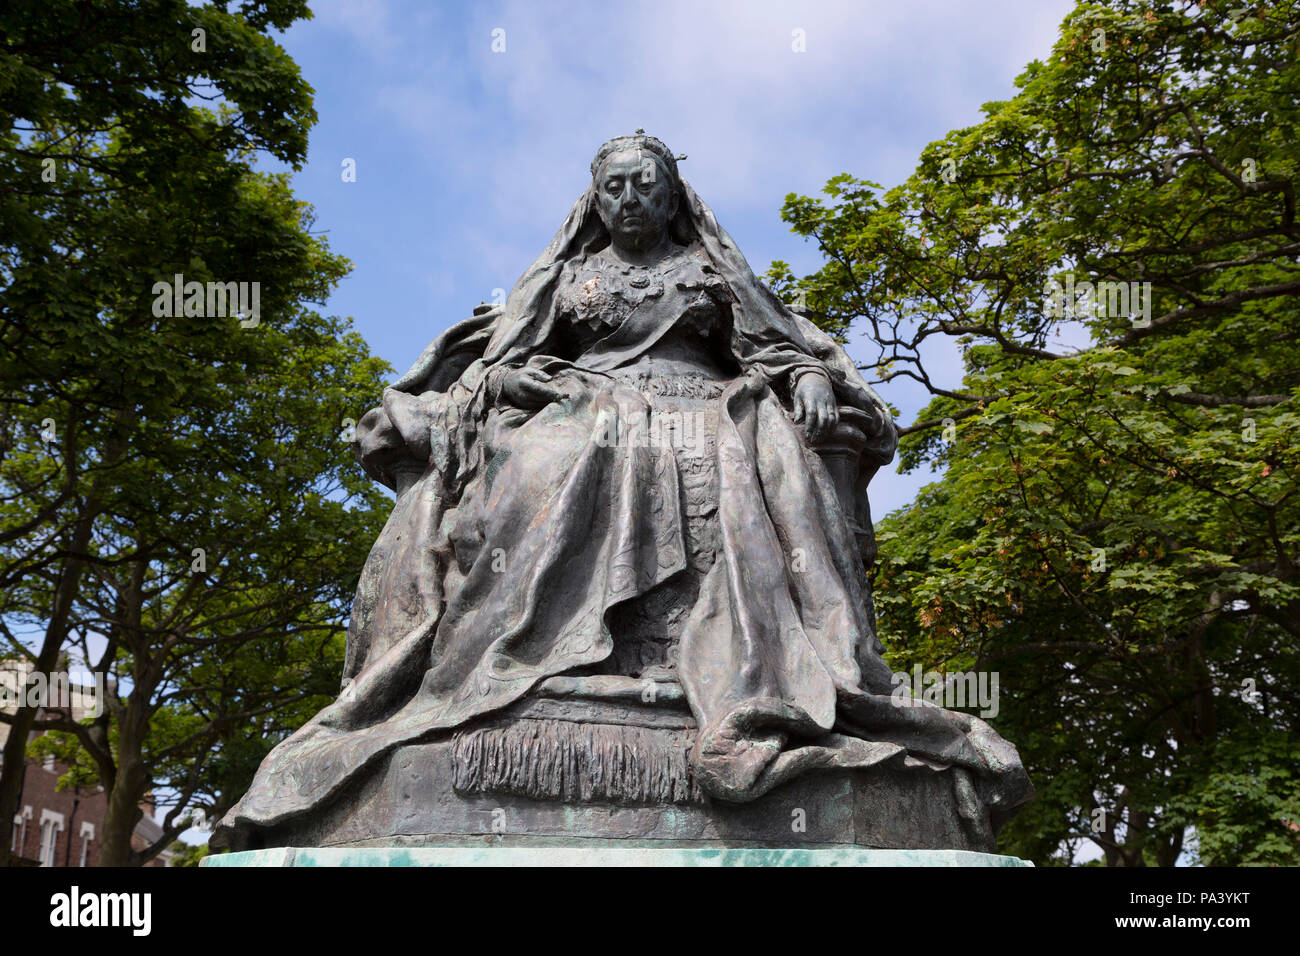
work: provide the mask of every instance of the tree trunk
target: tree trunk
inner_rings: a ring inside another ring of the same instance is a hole
[[[20,703],[10,725],[3,752],[4,760],[0,772],[0,865],[10,865],[13,819],[19,810],[25,766],[28,737],[36,721],[38,709],[26,706],[26,687],[20,689]],[[84,552],[91,535],[94,515],[86,515],[77,523],[70,545],[72,556],[66,559],[53,599],[50,618],[34,670],[49,676],[57,666],[69,628],[69,620],[74,598],[78,590],[85,562],[79,555]]]
[[[138,759],[128,757],[119,765],[114,786],[107,793],[107,806],[103,824],[104,834],[100,849],[100,866],[138,866],[142,861],[135,857],[131,841],[136,826],[144,814],[139,804],[147,790],[148,778],[143,765]]]
[[[73,528],[68,545],[69,556],[65,560],[51,601],[50,618],[36,663],[36,670],[49,676],[56,667],[68,633],[71,613],[86,563],[84,557],[100,507],[101,493],[97,482],[89,493],[81,514]],[[13,819],[19,808],[25,764],[27,740],[37,716],[36,708],[20,706],[15,714],[4,749],[4,761],[0,771],[0,867],[10,864]],[[126,439],[120,435],[109,442],[105,450],[104,466],[116,464],[126,448]],[[75,423],[69,422],[66,444],[72,468],[76,460]],[[119,409],[115,415],[116,424],[123,429],[130,416],[129,410]]]
[[[0,809],[0,866],[11,866],[11,847],[13,843],[14,817],[21,801],[25,773],[26,731],[19,729],[19,722],[16,718],[11,726],[3,751],[3,766],[0,770],[0,808],[12,808],[7,810]],[[17,716],[22,717],[22,709]]]

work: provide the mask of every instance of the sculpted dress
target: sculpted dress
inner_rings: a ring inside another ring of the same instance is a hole
[[[343,695],[268,756],[250,790],[217,829],[217,843],[312,812],[399,745],[425,740],[506,708],[557,675],[613,675],[678,684],[698,727],[688,765],[695,783],[711,798],[743,803],[806,771],[897,762],[952,770],[958,797],[974,813],[1007,814],[1032,792],[1014,749],[981,720],[930,705],[899,708],[874,629],[862,553],[870,550],[865,483],[893,456],[897,435],[887,411],[837,345],[762,287],[707,207],[683,181],[684,203],[673,226],[674,252],[653,267],[631,267],[611,256],[588,189],[546,251],[516,285],[504,307],[483,311],[442,335],[358,426],[358,455],[370,474],[399,491],[394,511],[363,572],[352,614]],[[840,404],[871,422],[850,508],[788,411],[794,383],[808,373],[828,379]],[[499,395],[505,375],[529,364],[547,372],[568,397],[538,410],[514,409]]]

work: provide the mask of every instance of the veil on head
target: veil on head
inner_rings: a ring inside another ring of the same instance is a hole
[[[593,181],[575,203],[549,245],[515,284],[495,325],[495,331],[484,353],[484,363],[512,362],[550,334],[554,318],[549,305],[560,275],[568,260],[592,254],[609,244],[610,237],[596,210],[595,174],[604,158],[618,148],[641,148],[654,155],[671,179],[679,195],[678,207],[668,227],[671,238],[680,245],[700,244],[706,256],[728,284],[735,298],[733,309],[734,329],[761,341],[782,340],[805,354],[813,354],[794,316],[756,276],[728,233],[719,225],[714,214],[677,170],[676,158],[659,139],[641,133],[613,138],[600,147],[592,164]]]

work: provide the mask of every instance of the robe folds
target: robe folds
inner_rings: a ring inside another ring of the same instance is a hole
[[[498,414],[484,438],[491,463],[467,488],[457,509],[438,495],[443,475],[433,466],[403,493],[369,563],[358,596],[354,628],[371,630],[372,639],[341,697],[269,754],[251,790],[227,820],[240,826],[270,826],[309,812],[392,749],[456,727],[517,701],[542,679],[604,660],[613,648],[605,616],[614,605],[642,595],[685,567],[684,520],[671,448],[609,439],[632,429],[645,400],[635,390],[553,360],[541,364],[562,384],[567,374],[591,380],[586,391],[528,417]],[[985,784],[981,799],[994,805],[1020,802],[1028,785],[1014,750],[980,719],[930,706],[899,709],[891,699],[891,672],[875,649],[861,557],[826,470],[806,447],[765,377],[752,372],[731,383],[716,402],[721,553],[705,577],[681,640],[678,676],[700,729],[692,769],[704,790],[721,799],[749,800],[802,772],[911,758],[965,769]],[[411,575],[424,562],[428,578]]]
[[[673,450],[660,443],[620,440],[645,425],[649,405],[641,392],[603,370],[545,354],[554,287],[566,261],[589,252],[599,240],[589,189],[544,254],[516,285],[504,307],[486,309],[442,335],[357,427],[357,454],[370,475],[398,490],[398,501],[361,574],[352,613],[342,695],[267,755],[249,791],[218,826],[213,844],[311,814],[399,746],[436,738],[525,698],[541,681],[605,661],[613,650],[609,611],[650,591],[687,567],[686,521]],[[805,319],[786,310],[756,279],[703,203],[683,181],[685,200],[677,237],[696,243],[735,293],[730,357],[739,371],[707,406],[716,443],[718,547],[681,634],[676,675],[698,727],[689,768],[711,798],[744,803],[808,771],[887,763],[951,770],[960,802],[970,812],[1006,816],[1033,792],[1015,749],[980,719],[927,704],[899,707],[875,632],[858,531],[871,528],[865,483],[893,456],[898,436],[886,409],[838,345]],[[825,375],[842,407],[855,407],[876,422],[859,465],[855,502],[848,514],[825,466],[788,416],[789,379],[807,368]],[[544,369],[570,396],[534,412],[503,407],[494,399],[494,375],[527,364]]]

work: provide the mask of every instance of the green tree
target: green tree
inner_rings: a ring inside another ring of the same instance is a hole
[[[203,858],[208,855],[208,846],[204,845],[195,845],[177,841],[171,848],[172,852],[171,865],[185,867],[194,867],[199,866]]]
[[[1109,0],[1080,3],[1065,20],[1050,59],[1028,65],[1011,100],[986,104],[982,121],[930,145],[909,181],[891,190],[843,174],[826,184],[826,199],[789,196],[782,215],[826,255],[822,269],[798,280],[779,262],[769,276],[787,299],[802,294],[832,332],[865,323],[880,348],[865,364],[878,381],[917,380],[933,398],[902,432],[901,467],[943,470],[912,505],[879,523],[881,558],[874,572],[882,636],[899,660],[1000,673],[1000,730],[1018,745],[1041,793],[1002,835],[1005,848],[1041,862],[1071,862],[1085,840],[1099,846],[1108,865],[1171,865],[1186,848],[1205,863],[1300,863],[1295,785],[1300,776],[1300,588],[1299,403],[1300,236],[1295,200],[1300,144],[1300,17],[1295,4]],[[941,374],[944,341],[961,349],[960,382]]]
[[[186,828],[194,808],[217,814],[248,780],[260,754],[322,703],[336,686],[347,601],[386,504],[350,459],[345,424],[373,401],[387,368],[342,321],[313,311],[350,267],[311,231],[311,209],[294,198],[285,175],[252,172],[256,152],[297,167],[314,117],[310,89],[269,33],[307,15],[305,3],[285,0],[192,6],[182,0],[88,3],[42,0],[7,4],[0,14],[0,404],[0,622],[9,653],[24,655],[43,673],[72,651],[111,686],[104,714],[83,723],[23,706],[11,718],[0,777],[0,864],[5,860],[29,731],[61,730],[109,794],[101,858],[108,864],[144,863]],[[178,275],[198,283],[258,283],[257,313],[247,285],[243,314],[205,295],[170,316],[156,287]],[[139,853],[129,843],[145,793],[161,790],[171,801],[161,841]]]

